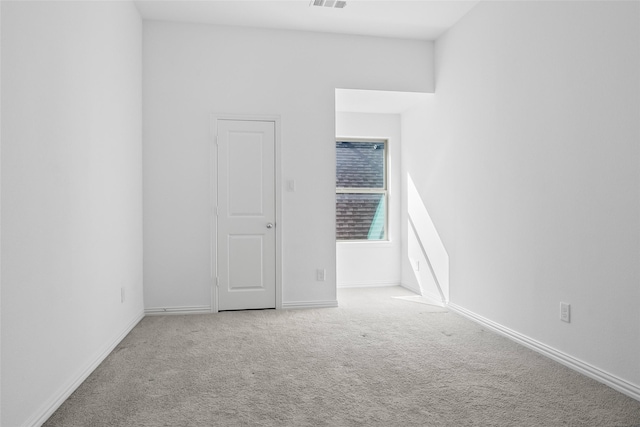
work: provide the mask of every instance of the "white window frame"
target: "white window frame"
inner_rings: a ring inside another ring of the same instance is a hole
[[[386,138],[352,138],[347,137],[343,138],[336,138],[334,144],[339,142],[362,143],[384,143],[385,150],[384,151],[383,181],[384,183],[383,188],[379,189],[375,188],[364,188],[360,187],[352,188],[339,188],[336,181],[336,195],[341,194],[383,194],[384,200],[384,238],[376,240],[362,239],[340,239],[336,237],[337,243],[368,243],[373,244],[390,241],[389,234],[389,178],[388,174],[389,154],[389,140]]]

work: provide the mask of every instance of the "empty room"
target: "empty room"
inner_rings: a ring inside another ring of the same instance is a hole
[[[0,0],[0,427],[64,426],[640,426],[640,0],[550,1],[111,0],[59,1]]]

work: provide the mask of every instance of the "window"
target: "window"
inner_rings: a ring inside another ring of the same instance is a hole
[[[387,140],[337,140],[336,145],[336,239],[342,241],[362,240],[373,241],[387,240],[387,174],[386,170],[387,158]]]

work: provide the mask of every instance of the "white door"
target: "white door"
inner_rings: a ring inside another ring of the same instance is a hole
[[[219,120],[217,124],[217,256],[218,310],[276,308],[276,303],[275,162],[275,123],[271,121]]]

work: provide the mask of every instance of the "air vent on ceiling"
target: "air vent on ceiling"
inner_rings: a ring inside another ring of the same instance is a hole
[[[328,0],[311,0],[310,6],[317,6],[335,8],[344,8],[346,5],[346,1]]]

